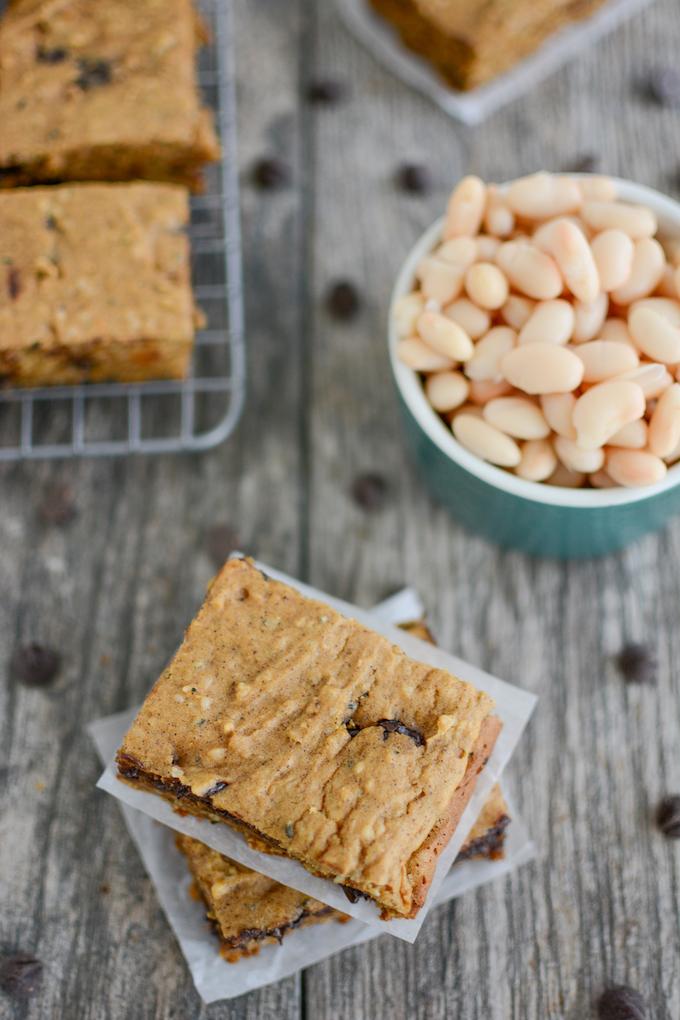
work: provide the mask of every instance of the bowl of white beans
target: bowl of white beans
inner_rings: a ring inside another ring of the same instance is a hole
[[[539,173],[497,187],[467,176],[453,190],[444,216],[429,228],[412,249],[396,280],[389,315],[390,360],[411,446],[431,490],[463,524],[498,544],[538,555],[581,558],[611,552],[658,528],[680,509],[680,203],[649,188],[617,178]]]

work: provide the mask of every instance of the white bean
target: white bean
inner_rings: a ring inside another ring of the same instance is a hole
[[[556,469],[547,481],[547,484],[560,487],[573,488],[580,488],[585,484],[586,476],[583,472],[572,472],[559,462]]]
[[[591,242],[591,248],[597,269],[602,289],[609,292],[623,285],[628,279],[632,270],[634,251],[634,245],[629,235],[620,230],[610,229],[596,235]]]
[[[574,441],[558,435],[554,441],[554,448],[560,460],[567,469],[574,472],[592,473],[600,469],[604,463],[605,456],[603,449],[584,450]]]
[[[643,363],[636,369],[621,375],[621,380],[635,382],[642,390],[644,395],[647,400],[656,398],[672,384],[673,380],[665,365],[654,363]]]
[[[675,280],[676,290],[679,297],[680,297],[680,264],[675,271]]]
[[[648,436],[648,427],[645,419],[637,419],[624,426],[609,438],[609,445],[617,447],[636,449],[643,449],[647,446]]]
[[[516,438],[528,440],[535,439],[543,439],[550,435],[550,428],[545,419],[540,408],[528,398],[510,396],[497,398],[490,401],[484,406],[484,416],[485,420],[507,434]]]
[[[558,297],[563,289],[562,277],[554,260],[548,255],[528,243],[520,241],[510,241],[501,245],[495,259],[513,285],[524,294],[535,299],[546,300]]]
[[[607,489],[615,487],[616,483],[611,478],[603,469],[594,473],[589,476],[589,480],[592,487],[598,489]]]
[[[594,386],[577,399],[573,413],[573,423],[577,433],[577,443],[584,449],[591,450],[605,445],[615,433],[628,423],[642,417],[645,412],[645,399],[641,387],[629,381],[611,380]]]
[[[476,261],[478,254],[477,239],[470,237],[459,237],[443,242],[435,251],[434,255],[446,262],[452,263],[458,267],[463,275],[466,269]]]
[[[657,220],[655,214],[647,207],[620,202],[610,201],[586,201],[581,208],[581,215],[586,224],[594,230],[598,232],[610,229],[621,230],[634,240],[642,238],[651,238],[657,231]]]
[[[507,325],[516,330],[520,330],[526,323],[530,317],[535,307],[535,302],[525,297],[511,294],[501,309],[501,315]]]
[[[680,363],[680,328],[674,325],[664,316],[658,313],[655,309],[647,307],[637,307],[631,311],[628,322],[630,331],[639,350],[655,361],[673,365]]]
[[[435,301],[439,306],[452,302],[462,291],[464,275],[457,266],[434,256],[428,256],[422,260],[417,269],[417,276],[421,284],[422,292],[426,299]]]
[[[680,384],[674,383],[661,395],[652,414],[649,424],[649,448],[652,453],[661,458],[667,457],[673,452],[680,442]]]
[[[646,308],[651,309],[666,319],[673,325],[680,328],[680,304],[677,300],[661,297],[648,297],[635,302],[629,309],[629,313],[638,308]]]
[[[397,354],[401,361],[414,370],[420,372],[434,372],[452,367],[453,363],[451,359],[435,351],[416,337],[400,340],[397,346]]]
[[[573,352],[557,345],[546,343],[531,343],[516,347],[502,358],[500,366],[503,374],[508,381],[519,389],[531,394],[542,394],[568,392],[579,386],[583,377],[583,364]]]
[[[665,478],[667,467],[663,460],[646,451],[638,450],[613,449],[607,451],[606,460],[606,471],[617,484],[627,487],[635,487],[655,484]]]
[[[565,217],[563,216],[543,222],[533,233],[531,240],[534,245],[546,253],[551,254],[551,249],[554,237],[554,229],[556,224],[560,222],[569,222],[578,230],[587,241],[588,237],[587,229],[584,223],[576,217]]]
[[[574,304],[575,324],[574,322],[573,338],[574,342],[579,343],[586,342],[597,337],[605,321],[608,310],[609,300],[605,293],[600,293],[593,302],[585,304],[577,300]]]
[[[478,262],[468,269],[465,278],[464,285],[469,298],[482,308],[492,310],[500,308],[505,302],[508,296],[509,290],[507,279],[498,267],[488,262]]]
[[[503,380],[496,382],[488,380],[473,380],[470,382],[469,397],[469,401],[473,404],[481,407],[493,399],[508,395],[513,392],[513,388],[507,381]]]
[[[549,253],[554,259],[568,288],[577,299],[586,304],[594,302],[600,291],[600,283],[597,267],[589,244],[582,231],[567,219],[562,218],[554,221],[545,237],[545,242]]]
[[[451,411],[464,403],[467,398],[469,390],[469,385],[462,373],[454,371],[446,371],[428,376],[425,385],[425,393],[432,407],[439,412]]]
[[[578,179],[577,183],[585,201],[614,201],[617,196],[617,187],[615,183],[612,179],[605,176],[595,175],[589,175]]]
[[[477,239],[478,255],[478,259],[489,262],[494,259],[501,242],[498,238],[488,235],[479,235]]]
[[[465,373],[471,380],[499,382],[504,378],[500,365],[501,360],[516,344],[516,333],[508,327],[499,326],[493,328],[477,342],[473,355],[465,366]]]
[[[486,186],[478,177],[470,175],[462,179],[451,194],[447,208],[444,232],[445,239],[463,236],[474,237],[479,231],[485,209],[486,199]]]
[[[581,204],[581,193],[575,181],[570,178],[557,176],[543,172],[539,172],[516,180],[510,185],[505,194],[505,201],[513,213],[526,219],[537,220],[547,219],[577,210]]]
[[[557,465],[557,457],[551,444],[546,439],[528,440],[523,444],[521,450],[521,459],[515,470],[517,475],[526,480],[537,482],[545,481],[552,475]]]
[[[515,223],[514,215],[502,198],[498,189],[495,185],[488,185],[487,190],[487,201],[484,219],[484,225],[487,232],[499,238],[508,237],[514,229]]]
[[[562,345],[567,343],[571,337],[575,326],[575,318],[573,306],[566,300],[556,299],[550,301],[540,302],[536,305],[528,320],[521,329],[518,340],[519,344],[538,342],[547,342]]]
[[[599,338],[633,345],[635,345],[625,320],[617,318],[610,318],[605,321],[598,332]]]
[[[676,285],[676,268],[670,264],[665,265],[661,278],[655,290],[655,294],[663,298],[676,300],[678,296]]]
[[[488,312],[480,308],[467,298],[461,298],[444,308],[444,314],[453,321],[458,323],[474,341],[487,332],[490,328],[491,318]]]
[[[626,305],[645,297],[654,291],[663,275],[665,267],[665,256],[661,246],[654,238],[643,238],[635,243],[633,262],[630,275],[625,284],[611,292],[611,298],[616,304]]]
[[[453,420],[452,426],[455,437],[464,447],[484,460],[502,467],[514,467],[518,465],[521,459],[521,453],[518,444],[511,438],[485,421],[475,416],[463,412],[456,415]]]
[[[417,331],[422,340],[437,352],[454,361],[464,362],[471,358],[474,352],[474,346],[470,338],[460,326],[445,316],[433,311],[425,311],[419,317],[417,323]]]
[[[402,339],[411,336],[415,331],[417,319],[424,310],[425,304],[423,296],[418,291],[402,296],[395,302],[393,310],[393,320],[398,337]]]
[[[540,397],[540,402],[543,413],[550,427],[559,435],[572,440],[576,440],[576,430],[573,424],[573,413],[576,402],[576,398],[573,393],[556,393],[554,394],[547,394]]]
[[[582,361],[584,365],[584,381],[588,383],[600,382],[636,368],[639,363],[639,358],[634,347],[628,344],[607,340],[594,340],[579,345],[573,348],[574,352]]]

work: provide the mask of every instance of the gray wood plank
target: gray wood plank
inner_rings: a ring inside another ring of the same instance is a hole
[[[468,1020],[574,1020],[592,1015],[592,1003],[606,983],[624,980],[645,992],[653,1015],[669,1020],[680,1012],[679,853],[656,830],[650,818],[659,796],[680,786],[680,761],[677,751],[680,693],[672,668],[677,631],[677,560],[680,525],[603,562],[561,565],[500,552],[460,529],[426,494],[401,443],[386,354],[385,311],[394,274],[412,242],[441,211],[448,189],[464,171],[502,180],[543,166],[558,170],[592,154],[601,169],[677,192],[680,149],[675,114],[642,101],[635,84],[652,63],[672,63],[680,38],[678,4],[661,1],[535,91],[474,130],[461,128],[385,72],[343,31],[330,5],[318,6],[316,70],[351,82],[351,102],[318,114],[314,129],[315,225],[310,271],[314,273],[314,348],[311,429],[310,577],[314,584],[368,605],[392,585],[408,581],[423,591],[442,643],[471,661],[537,692],[542,701],[511,771],[518,799],[541,849],[541,859],[514,876],[435,912],[412,949],[385,938],[322,963],[304,976],[308,1015],[336,1020],[464,1017]],[[656,689],[625,688],[611,660],[626,639],[644,639],[659,647],[659,683]],[[354,323],[336,324],[326,315],[321,298],[331,279],[356,278],[367,301]],[[384,473],[393,491],[383,512],[367,516],[347,495],[354,475],[367,469]],[[408,158],[428,165],[436,185],[427,197],[404,197],[392,185],[395,167]]]

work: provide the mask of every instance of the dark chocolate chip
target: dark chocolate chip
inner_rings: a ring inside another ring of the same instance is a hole
[[[674,108],[680,106],[680,71],[672,66],[659,66],[649,70],[644,83],[644,91],[647,98],[664,107]]]
[[[38,509],[38,515],[43,522],[50,525],[63,526],[73,521],[77,514],[77,508],[73,491],[67,483],[57,483],[48,488]]]
[[[360,728],[353,719],[348,719],[344,724],[349,734],[350,738],[356,737],[360,731]]]
[[[616,657],[616,665],[627,682],[645,684],[650,684],[655,681],[657,665],[655,655],[649,647],[641,643],[629,643],[623,647]]]
[[[43,966],[40,961],[29,953],[19,953],[3,955],[0,959],[0,989],[8,995],[18,999],[27,998],[35,993],[39,989],[42,979]]]
[[[382,719],[377,721],[377,725],[383,728],[384,732],[383,739],[387,739],[390,733],[397,733],[407,736],[418,746],[425,746],[425,740],[423,736],[418,730],[408,727],[397,719]]]
[[[51,684],[56,677],[61,666],[61,657],[53,648],[34,643],[18,647],[14,652],[10,661],[10,674],[19,682],[29,687],[43,687]]]
[[[135,757],[129,754],[123,753],[118,753],[116,760],[119,772],[123,775],[129,778],[137,778],[144,767],[143,763]]]
[[[584,153],[572,160],[565,168],[566,172],[571,173],[591,173],[595,171],[599,164],[599,157],[593,153]]]
[[[20,271],[17,267],[11,266],[7,272],[7,287],[10,299],[15,301],[19,296],[22,289],[22,284]]]
[[[113,77],[112,68],[110,61],[103,59],[79,58],[78,63],[79,74],[75,80],[75,84],[84,91],[97,87],[105,86],[111,82]]]
[[[662,800],[657,809],[657,822],[662,832],[668,837],[674,839],[680,839],[680,795],[669,795]]]
[[[46,229],[54,231],[58,230],[58,225],[56,220],[52,214],[48,214],[45,219],[45,225]]]
[[[603,993],[598,1002],[598,1013],[600,1020],[646,1020],[647,1014],[645,1003],[639,992],[629,986],[622,985],[609,988]]]
[[[349,902],[353,904],[357,902],[361,899],[369,899],[368,895],[365,893],[343,884],[341,887]]]
[[[202,796],[205,798],[207,798],[215,795],[228,786],[228,783],[225,781],[218,781],[206,791]]]
[[[341,321],[348,321],[353,319],[359,312],[361,305],[361,300],[357,289],[353,283],[344,279],[331,285],[327,292],[325,300],[326,307],[330,315],[335,319]]]
[[[274,157],[262,157],[253,164],[251,172],[252,181],[258,187],[264,190],[273,190],[284,186],[289,183],[290,177],[289,167],[280,160]]]
[[[374,472],[368,472],[356,477],[351,486],[351,494],[355,503],[364,510],[368,512],[375,512],[381,510],[385,505],[389,491],[389,485],[384,477]]]
[[[56,64],[64,62],[67,58],[69,52],[63,47],[55,47],[51,48],[38,46],[36,53],[36,58],[38,62],[49,64]]]
[[[285,827],[285,833],[288,838],[292,839],[294,835],[294,825],[291,823],[287,823]]]
[[[306,90],[306,96],[309,102],[314,103],[329,105],[335,104],[343,99],[346,93],[346,88],[344,83],[336,79],[319,79],[309,83]]]
[[[213,524],[207,531],[205,541],[206,552],[216,567],[222,567],[232,551],[240,546],[236,530],[226,522]]]
[[[396,183],[404,191],[415,194],[424,194],[428,192],[431,184],[430,173],[425,165],[413,163],[404,163],[398,169],[396,175]]]

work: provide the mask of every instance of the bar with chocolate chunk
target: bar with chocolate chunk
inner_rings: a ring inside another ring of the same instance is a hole
[[[137,183],[133,184],[84,184],[0,191],[0,382],[17,386],[34,386],[110,380],[125,381],[185,376],[193,344],[196,312],[191,291],[188,238],[184,232],[188,219],[188,194],[182,186]]]
[[[178,182],[198,190],[202,166],[220,155],[210,112],[202,106],[196,78],[195,57],[204,31],[190,0],[14,0],[0,22],[0,188],[35,183],[93,180],[114,181],[144,179]]]
[[[217,575],[180,648],[148,696],[116,757],[120,779],[163,796],[181,809],[229,825],[258,838],[316,874],[375,901],[385,917],[415,917],[425,900],[438,858],[452,835],[501,728],[490,696],[446,672],[412,660],[384,637],[287,585],[264,576],[249,559],[233,559]]]

